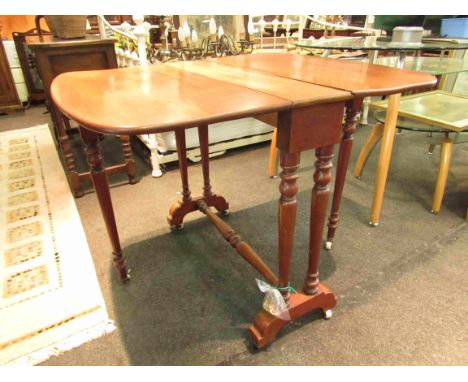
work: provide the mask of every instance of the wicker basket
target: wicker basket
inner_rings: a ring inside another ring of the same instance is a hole
[[[45,16],[46,23],[49,27],[51,32],[57,37],[66,39],[75,38],[81,38],[85,37],[86,33],[86,26],[87,16],[75,15],[63,15],[59,16]]]

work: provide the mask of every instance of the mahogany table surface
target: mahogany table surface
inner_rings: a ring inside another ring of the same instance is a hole
[[[239,85],[247,88],[290,100],[294,107],[305,107],[323,103],[348,100],[353,98],[352,94],[348,92],[321,86],[310,83],[277,76],[253,70],[249,70],[227,65],[222,65],[222,61],[186,61],[164,64],[164,72],[169,73],[175,70],[187,71],[199,74],[208,77]]]
[[[64,113],[84,126],[101,132],[130,134],[168,131],[180,128],[194,127],[204,124],[239,118],[249,115],[290,108],[292,103],[288,100],[253,91],[249,89],[190,73],[175,72],[171,75],[162,73],[160,66],[146,66],[112,70],[66,73],[57,77],[52,84],[53,101]]]
[[[269,113],[319,103],[326,103],[351,99],[351,93],[356,97],[390,94],[430,86],[437,80],[431,75],[369,64],[277,53],[225,57],[205,62],[192,62],[178,66],[158,65],[112,70],[65,73],[55,78],[51,88],[54,102],[66,115],[87,127],[100,132],[126,134],[151,133],[191,127],[245,117]]]
[[[212,60],[221,64],[234,66],[246,70],[255,70],[274,75],[311,83],[327,87],[348,91],[359,97],[363,97],[375,95],[385,95],[404,92],[404,91],[430,87],[436,83],[436,78],[428,74],[364,63],[293,54],[266,53],[262,54],[241,55],[218,58]]]
[[[297,85],[305,104],[324,103],[353,98],[350,93],[277,77],[269,76],[265,81],[270,82],[272,87],[276,87],[278,91],[269,93],[254,90],[222,80],[218,80],[184,70],[164,65],[154,65],[131,68],[63,73],[55,78],[51,87],[53,101],[64,114],[86,127],[102,133],[129,134],[154,133],[192,127],[245,117],[293,109],[294,103],[287,94],[282,97],[271,95],[280,93],[281,85],[292,81]]]

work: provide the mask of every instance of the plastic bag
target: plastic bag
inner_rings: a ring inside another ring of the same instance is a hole
[[[267,283],[261,280],[256,279],[257,284],[261,292],[265,294],[263,302],[263,309],[273,315],[283,320],[288,321],[292,320],[289,314],[288,308],[279,290],[271,286]]]

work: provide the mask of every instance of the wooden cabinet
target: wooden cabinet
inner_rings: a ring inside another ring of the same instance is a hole
[[[61,153],[71,187],[76,197],[84,195],[81,185],[83,180],[90,180],[90,172],[77,172],[75,161],[68,135],[70,128],[69,120],[55,107],[50,95],[50,87],[54,78],[60,74],[67,72],[117,68],[117,63],[113,39],[101,39],[97,36],[88,35],[84,38],[79,39],[61,40],[50,35],[41,37],[26,37],[26,44],[34,53],[35,60],[39,74],[42,80],[46,99],[51,115],[54,124],[58,147]],[[106,168],[106,173],[127,172],[130,183],[136,183],[135,170],[135,164],[133,160],[128,136],[120,136],[124,157],[124,163]]]
[[[16,89],[15,84],[10,68],[3,42],[0,37],[0,112],[10,111],[23,108],[22,104],[20,100]]]

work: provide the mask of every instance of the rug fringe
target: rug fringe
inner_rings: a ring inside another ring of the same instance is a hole
[[[53,356],[57,356],[74,348],[110,333],[116,329],[113,320],[108,320],[95,326],[82,331],[53,344],[29,354],[23,356],[7,363],[8,366],[32,366],[46,361]]]

